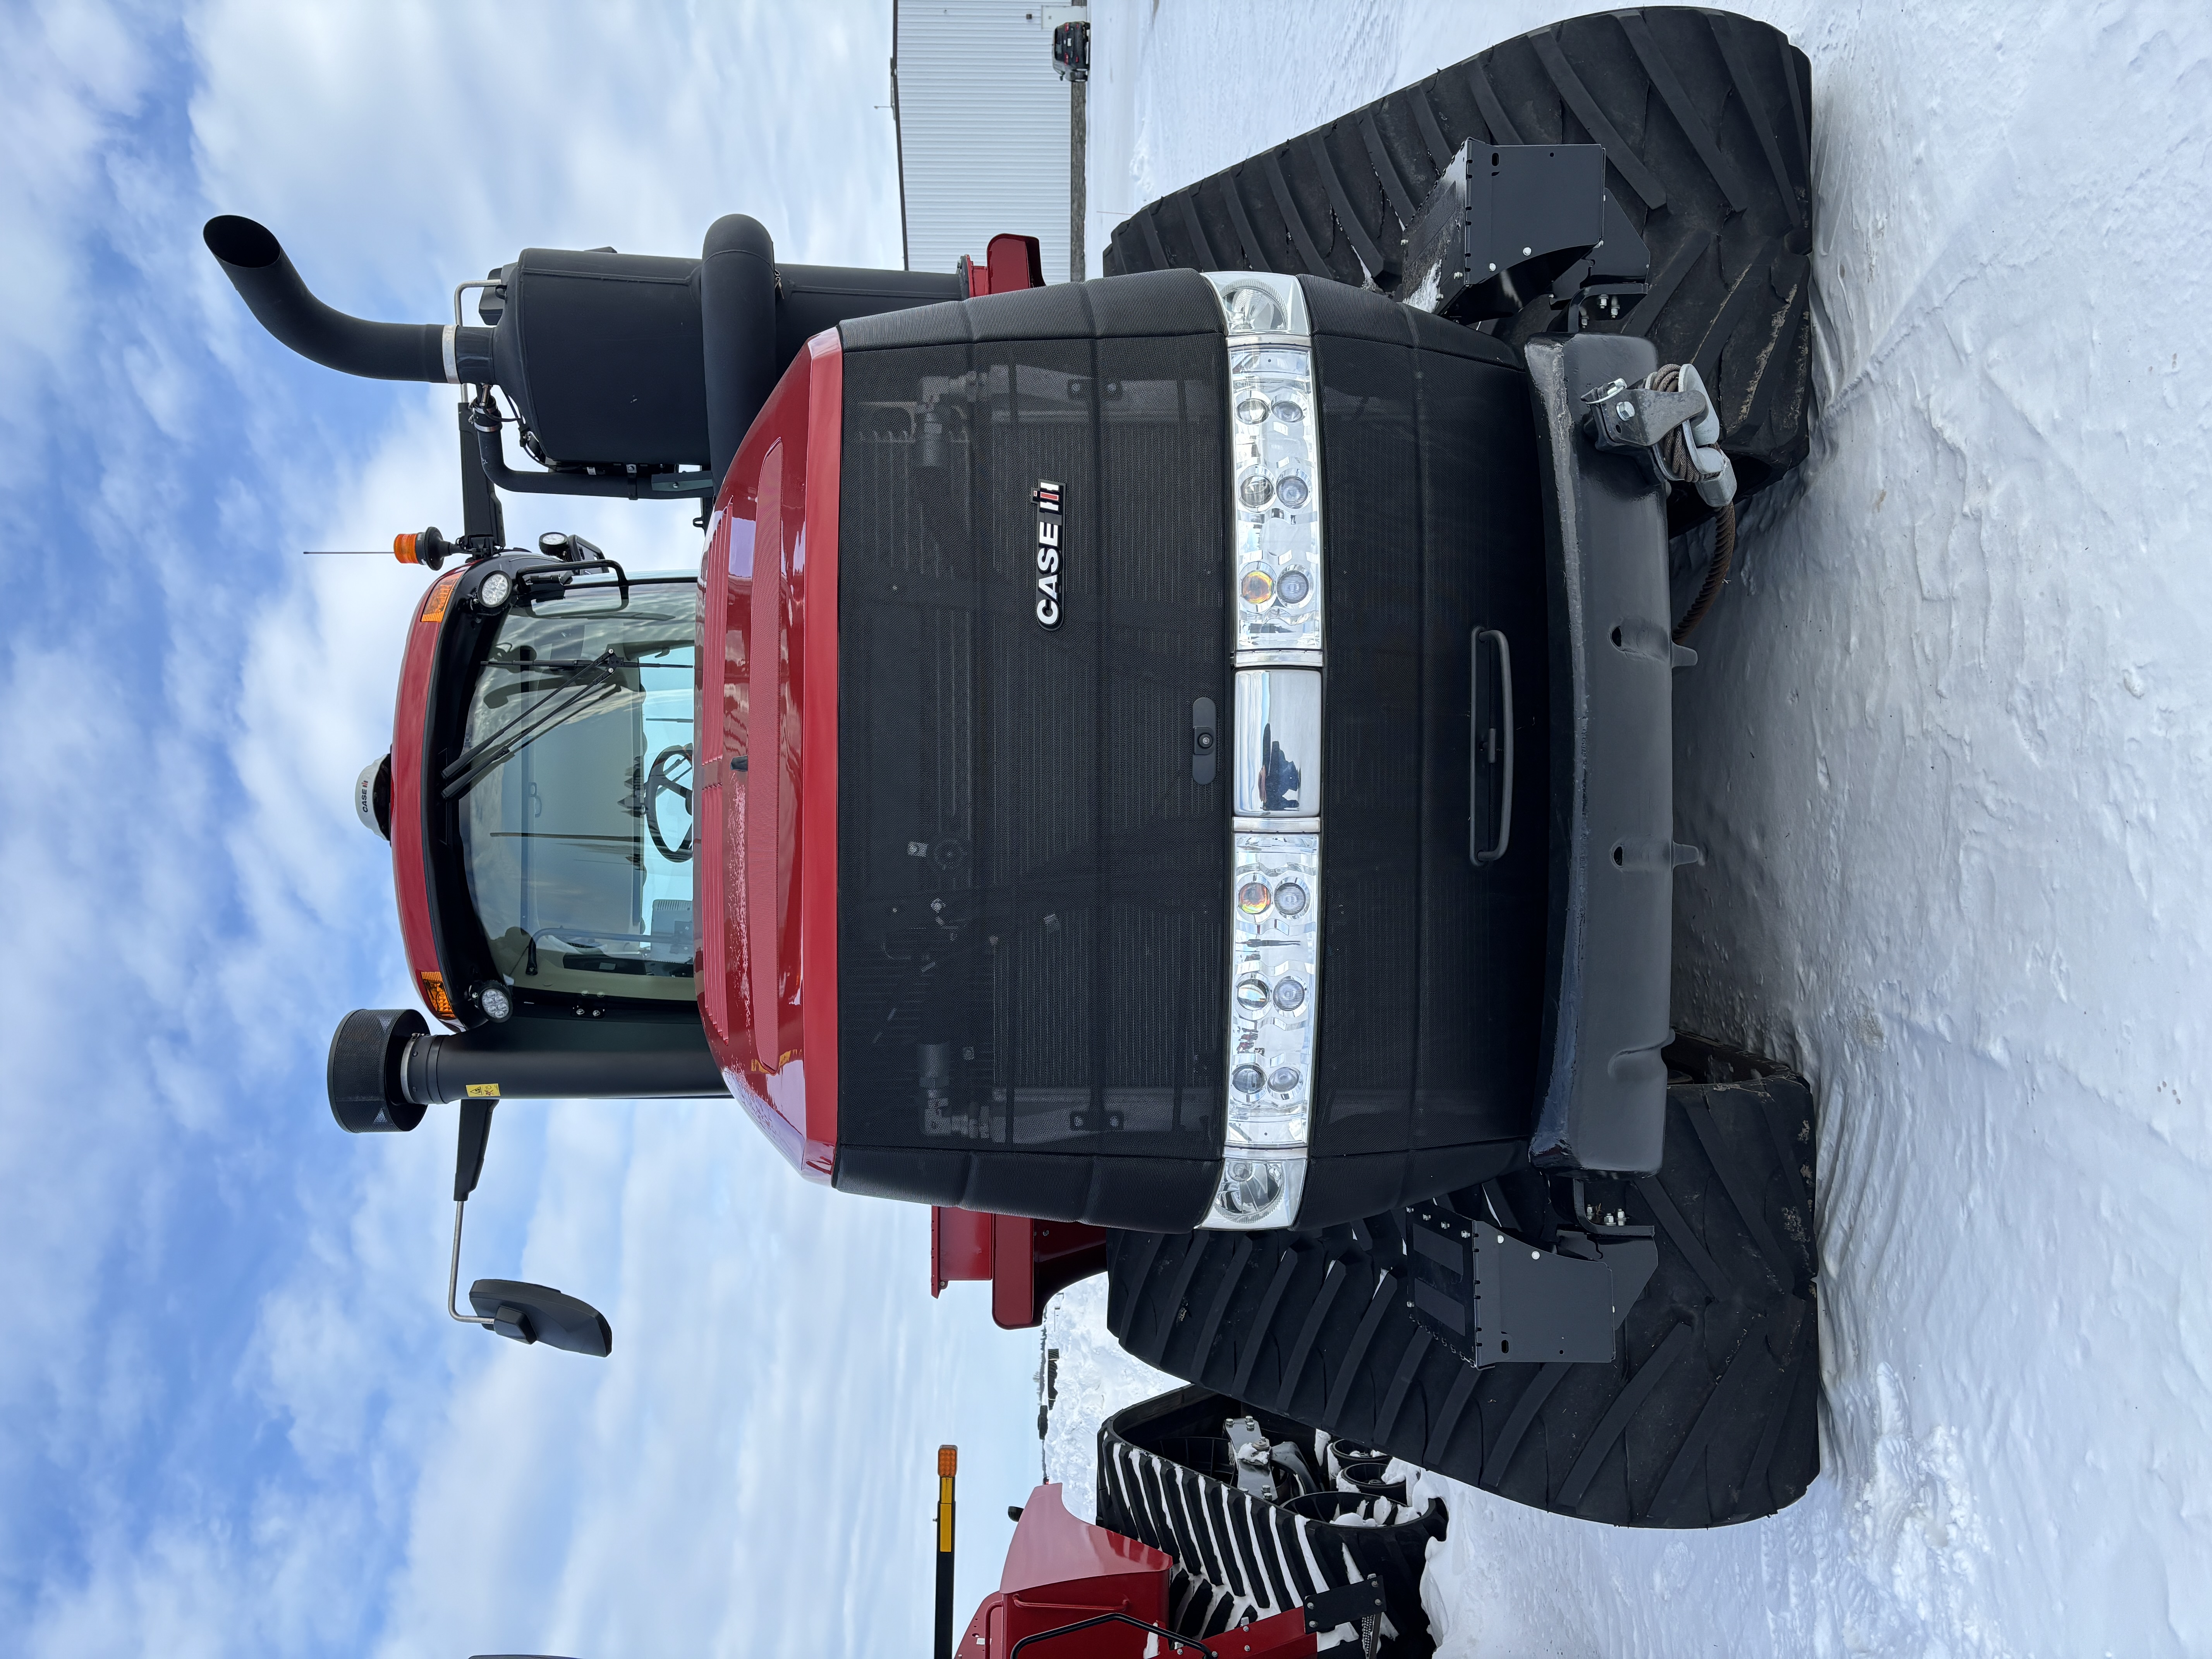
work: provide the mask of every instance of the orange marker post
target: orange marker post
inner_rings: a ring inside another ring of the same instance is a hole
[[[941,1445],[938,1453],[939,1496],[937,1508],[937,1540],[934,1623],[934,1652],[937,1659],[951,1659],[953,1639],[953,1574],[955,1526],[955,1480],[957,1462],[957,1445]]]

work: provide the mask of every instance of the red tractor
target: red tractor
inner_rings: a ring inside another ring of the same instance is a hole
[[[1448,1524],[1441,1501],[1415,1498],[1387,1457],[1192,1387],[1123,1411],[1100,1427],[1096,1526],[1068,1514],[1056,1485],[1041,1486],[1018,1510],[999,1591],[986,1597],[955,1644],[951,1598],[953,1448],[940,1449],[936,1650],[939,1659],[1001,1659],[1038,1648],[1037,1659],[1300,1659],[1339,1644],[1356,1644],[1370,1658],[1386,1648],[1395,1659],[1425,1659],[1434,1645],[1419,1592],[1427,1548]]]
[[[1702,855],[1673,839],[1671,678],[1696,660],[1681,641],[1724,580],[1736,502],[1806,453],[1810,213],[1807,64],[1775,30],[1724,13],[1655,9],[1574,20],[1503,45],[1144,208],[1115,233],[1101,280],[1046,286],[1023,238],[945,275],[781,265],[759,223],[723,217],[696,259],[530,248],[478,283],[475,323],[372,325],[315,301],[266,229],[218,217],[205,240],[258,319],[294,349],[346,373],[459,384],[465,532],[400,537],[398,556],[435,572],[410,627],[390,753],[362,775],[360,814],[391,843],[404,949],[425,1008],[347,1014],[329,1055],[331,1106],[348,1130],[412,1130],[434,1106],[459,1104],[453,1314],[516,1339],[605,1355],[606,1321],[543,1286],[480,1279],[459,1307],[459,1206],[477,1183],[494,1103],[520,1097],[729,1097],[807,1180],[938,1207],[935,1279],[989,1277],[1000,1323],[1030,1324],[1059,1285],[1105,1270],[1113,1330],[1132,1352],[1229,1400],[1559,1512],[1622,1523],[1698,1528],[1771,1513],[1816,1473],[1811,1097],[1785,1068],[1669,1030],[1674,871]],[[647,580],[570,534],[507,545],[501,492],[684,502],[705,533],[697,576]],[[1668,561],[1711,542],[1678,599]],[[507,465],[508,428],[543,470]]]

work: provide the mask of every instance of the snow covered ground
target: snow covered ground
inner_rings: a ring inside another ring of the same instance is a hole
[[[1735,580],[1698,640],[1703,665],[1678,681],[1677,834],[1709,854],[1678,880],[1676,1021],[1790,1059],[1820,1097],[1824,1473],[1802,1502],[1771,1522],[1702,1535],[1627,1533],[1555,1519],[1458,1487],[1430,1586],[1447,1655],[2202,1654],[2212,1650],[2212,1129],[2208,1129],[2208,761],[2212,761],[2212,568],[2191,529],[2207,507],[2212,14],[2200,4],[1745,4],[1805,49],[1814,71],[1818,422],[1810,460],[1749,514]],[[1095,0],[1091,258],[1130,208],[1565,10],[1557,4],[1262,6]],[[1097,1282],[1063,1297],[1047,1335],[1063,1352],[1048,1462],[1081,1513],[1097,1414],[1165,1385],[1113,1349]]]

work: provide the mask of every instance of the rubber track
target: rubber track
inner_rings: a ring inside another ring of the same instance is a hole
[[[1808,450],[1811,228],[1809,71],[1805,57],[1770,26],[1720,11],[1667,6],[1574,18],[1504,43],[1144,207],[1115,230],[1103,262],[1108,274],[1173,267],[1267,270],[1367,284],[1462,141],[1492,143],[1600,143],[1607,149],[1609,190],[1644,235],[1652,256],[1653,293],[1624,318],[1595,326],[1650,337],[1662,362],[1693,362],[1715,391],[1723,416],[1723,439],[1746,494],[1796,465]],[[1541,302],[1498,329],[1516,343],[1549,321]]]
[[[1320,1590],[1337,1589],[1370,1573],[1380,1576],[1386,1600],[1383,1634],[1392,1659],[1425,1659],[1434,1643],[1421,1607],[1419,1585],[1427,1541],[1442,1532],[1442,1516],[1385,1528],[1334,1526],[1295,1514],[1122,1437],[1109,1419],[1098,1436],[1097,1520],[1101,1527],[1164,1551],[1176,1562],[1170,1586],[1169,1624],[1177,1633],[1210,1640],[1245,1616],[1263,1617],[1286,1609]],[[1172,1403],[1201,1397],[1196,1389],[1166,1397]],[[1238,1410],[1224,1398],[1219,1407],[1224,1419]]]
[[[1686,1038],[1668,1053],[1698,1080],[1670,1087],[1665,1161],[1656,1176],[1603,1185],[1602,1202],[1656,1230],[1660,1266],[1621,1328],[1612,1363],[1468,1369],[1416,1326],[1391,1275],[1404,1273],[1403,1226],[1396,1212],[1316,1235],[1114,1235],[1110,1248],[1109,1325],[1167,1372],[1536,1507],[1601,1522],[1696,1528],[1758,1518],[1794,1502],[1817,1473],[1818,1346],[1814,1311],[1813,1106],[1804,1079],[1765,1062]]]

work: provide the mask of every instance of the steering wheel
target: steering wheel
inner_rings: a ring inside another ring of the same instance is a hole
[[[672,862],[689,861],[693,856],[693,829],[688,827],[680,843],[672,848],[657,822],[657,808],[663,795],[672,793],[681,799],[688,813],[692,805],[692,791],[688,786],[692,758],[691,745],[683,744],[666,747],[653,758],[644,785],[644,818],[654,846],[663,857]],[[680,764],[685,781],[678,781],[672,772]]]

